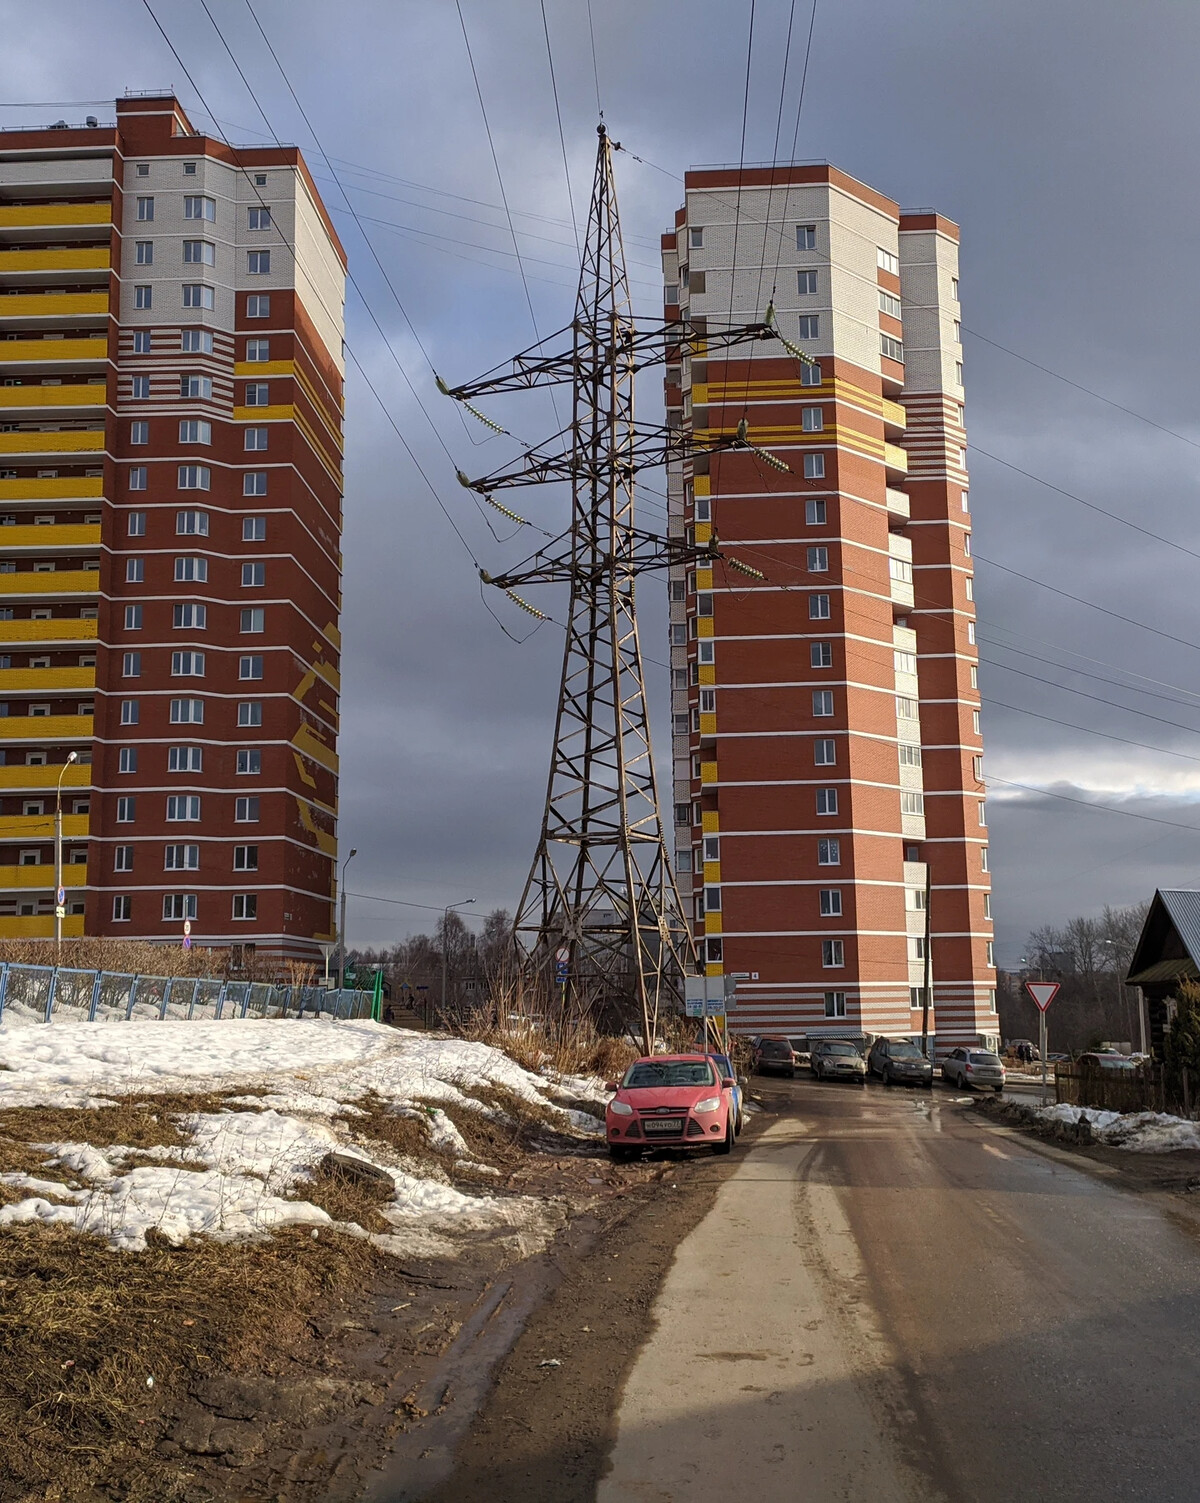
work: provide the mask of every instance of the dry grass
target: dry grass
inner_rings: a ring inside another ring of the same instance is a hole
[[[158,944],[147,941],[84,937],[62,941],[62,965],[83,970],[103,970],[117,973],[177,977],[224,977],[230,974],[230,950],[195,947],[185,951],[179,944]],[[243,956],[243,965],[235,972],[238,979],[297,986],[317,984],[318,968],[313,964],[296,961],[284,961],[274,955]],[[0,961],[16,964],[43,966],[55,964],[55,948],[53,940],[0,940]]]
[[[336,1165],[327,1167],[317,1166],[309,1178],[296,1185],[294,1193],[296,1198],[322,1208],[336,1221],[358,1224],[366,1232],[387,1232],[392,1230],[391,1224],[380,1212],[379,1207],[392,1198],[392,1189],[381,1182],[362,1180],[339,1169]]]
[[[428,1126],[421,1118],[398,1113],[383,1099],[371,1092],[355,1100],[355,1105],[363,1115],[346,1116],[338,1120],[349,1129],[354,1139],[359,1142],[385,1144],[399,1154],[418,1159],[433,1157]]]
[[[283,1231],[267,1242],[230,1245],[196,1242],[177,1249],[155,1246],[140,1254],[116,1253],[97,1240],[60,1229],[16,1226],[0,1235],[0,1498],[92,1499],[109,1482],[127,1503],[154,1503],[183,1496],[189,1484],[184,1468],[153,1454],[169,1411],[197,1378],[211,1373],[269,1371],[304,1334],[307,1321],[328,1294],[362,1288],[384,1267],[384,1255],[362,1241],[325,1232],[315,1241],[307,1230]]]
[[[575,1024],[560,1033],[553,1034],[532,1025],[495,1023],[475,1018],[458,1031],[462,1037],[487,1044],[504,1052],[533,1074],[548,1068],[564,1074],[594,1075],[607,1079],[620,1074],[641,1054],[641,1046],[627,1037],[599,1033],[588,1023]]]

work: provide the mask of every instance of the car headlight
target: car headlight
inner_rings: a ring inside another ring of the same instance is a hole
[[[718,1111],[721,1104],[720,1097],[715,1096],[699,1100],[693,1107],[693,1112],[698,1113],[710,1113]]]
[[[619,1099],[615,1099],[609,1103],[609,1110],[618,1115],[625,1116],[629,1116],[633,1115],[633,1107]]]

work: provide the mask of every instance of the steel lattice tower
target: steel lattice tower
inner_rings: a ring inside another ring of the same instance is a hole
[[[547,444],[527,450],[518,468],[477,481],[459,480],[488,499],[495,490],[568,478],[573,491],[570,533],[507,574],[482,578],[508,591],[530,583],[567,581],[570,595],[554,741],[540,839],[514,924],[529,984],[544,999],[560,987],[563,1009],[607,1014],[640,1028],[647,1051],[652,1047],[660,1006],[682,995],[682,977],[696,968],[695,947],[673,876],[659,806],[635,603],[637,574],[684,561],[708,564],[722,557],[714,545],[698,547],[642,530],[635,524],[634,491],[637,469],[688,458],[691,442],[677,431],[634,424],[634,382],[637,369],[700,347],[779,338],[771,321],[716,330],[683,320],[640,330],[633,316],[616,200],[611,142],[602,124],[573,324],[515,358],[504,370],[444,391],[470,408],[470,399],[488,393],[566,382],[572,385],[572,423]],[[707,447],[750,448],[744,429]],[[555,355],[546,347],[570,332],[571,349]]]

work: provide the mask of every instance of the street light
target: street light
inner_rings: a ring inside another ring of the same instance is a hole
[[[78,760],[78,751],[72,750],[67,756],[57,779],[55,814],[55,898],[54,908],[55,922],[56,965],[61,964],[62,920],[65,910],[63,884],[62,861],[62,820],[61,797],[63,779],[68,768]]]
[[[449,912],[474,903],[477,900],[473,897],[447,906],[444,910],[443,921],[442,944],[441,1007],[444,1018],[446,1010],[448,962],[447,928]]]
[[[344,983],[346,952],[346,870],[350,862],[357,853],[356,848],[352,848],[342,865],[340,901],[340,916],[338,984],[339,993],[344,987]]]

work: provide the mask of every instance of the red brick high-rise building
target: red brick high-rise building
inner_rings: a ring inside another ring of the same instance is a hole
[[[786,472],[748,450],[702,455],[668,473],[670,526],[720,545],[767,576],[759,582],[720,565],[671,578],[671,655],[677,873],[711,974],[741,973],[736,1025],[740,1030],[910,1035],[921,1031],[928,873],[933,993],[930,1026],[940,1048],[997,1035],[972,576],[956,226],[931,210],[911,212],[826,164],[689,172],[674,232],[662,238],[667,312],[717,324],[762,318],[772,293],[780,331],[813,361],[801,363],[770,341],[707,358],[702,346],[667,369],[667,420],[704,437],[733,433],[744,418],[751,442],[787,464]]]
[[[65,934],[116,935],[178,942],[187,919],[199,944],[241,944],[312,959],[332,936],[336,834],[345,255],[299,151],[285,147],[236,148],[196,132],[173,96],[140,94],[116,101],[116,122],[0,133],[0,416],[0,936],[50,937],[54,926],[53,816],[56,786],[63,787]]]

